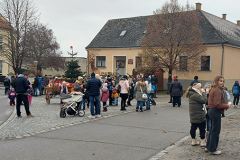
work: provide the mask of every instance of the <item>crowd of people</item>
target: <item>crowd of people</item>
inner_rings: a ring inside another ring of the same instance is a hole
[[[131,106],[131,102],[135,97],[137,101],[136,111],[143,112],[143,106],[146,106],[146,110],[150,110],[150,96],[156,97],[156,76],[151,76],[145,75],[143,78],[140,76],[136,79],[129,76],[129,77],[125,75],[120,78],[118,85],[115,76],[107,76],[104,78],[98,74],[96,74],[93,72],[89,78],[78,77],[74,85],[74,91],[81,92],[84,94],[82,101],[78,103],[80,109],[83,107],[85,110],[85,106],[90,107],[91,115],[88,117],[91,118],[100,117],[101,115],[100,107],[102,103],[103,112],[107,112],[107,108],[110,106],[118,106],[120,103],[120,111],[126,111],[126,107]],[[119,96],[122,102],[118,103]],[[151,91],[154,94],[150,94]],[[144,95],[146,95],[144,99]]]

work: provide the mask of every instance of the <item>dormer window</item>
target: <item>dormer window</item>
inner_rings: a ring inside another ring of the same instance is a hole
[[[123,30],[119,36],[124,36],[127,31],[128,30]]]

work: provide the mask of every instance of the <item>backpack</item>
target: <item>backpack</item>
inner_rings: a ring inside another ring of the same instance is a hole
[[[232,94],[236,94],[234,95],[239,94],[239,87],[237,86],[233,86],[232,92],[234,93]]]

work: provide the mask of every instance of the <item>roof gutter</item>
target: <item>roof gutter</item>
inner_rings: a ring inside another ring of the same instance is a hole
[[[227,41],[225,42],[223,42],[222,45],[222,56],[221,69],[221,77],[223,72],[223,68],[224,54],[224,44],[227,44],[229,42]]]

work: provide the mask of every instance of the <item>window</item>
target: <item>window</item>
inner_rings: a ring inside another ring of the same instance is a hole
[[[137,68],[141,67],[141,63],[142,61],[141,57],[135,57],[135,68]]]
[[[96,56],[96,66],[99,67],[106,67],[106,56]]]
[[[188,57],[186,56],[179,56],[179,70],[188,70]]]
[[[0,60],[0,75],[2,75],[2,60]]]
[[[0,50],[2,50],[3,40],[3,36],[1,34],[0,36]]]
[[[124,36],[127,31],[128,30],[123,30],[119,36]]]
[[[201,56],[201,64],[200,68],[201,66],[201,71],[210,71],[210,61],[211,63],[210,58],[212,57],[208,56]]]

